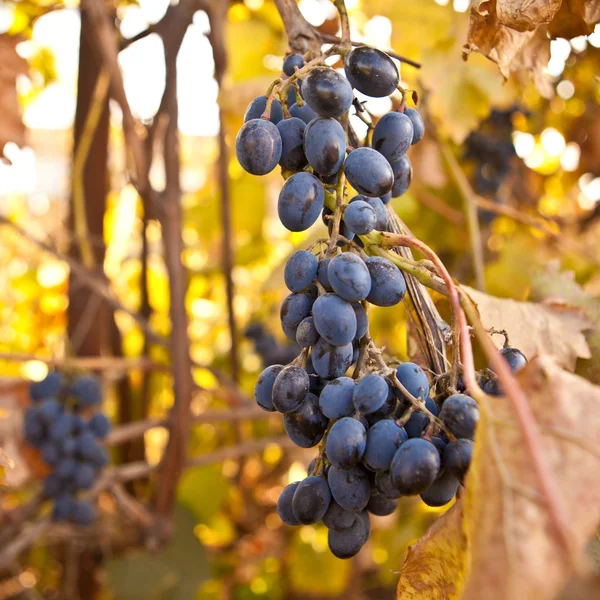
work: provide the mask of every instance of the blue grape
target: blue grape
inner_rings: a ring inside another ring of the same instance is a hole
[[[305,348],[310,347],[315,344],[319,337],[319,335],[313,321],[313,317],[307,317],[301,322],[296,331],[296,341],[300,347]]]
[[[392,514],[396,509],[398,505],[397,500],[386,498],[377,493],[371,495],[367,508],[367,511],[377,516],[386,516]]]
[[[421,367],[411,362],[406,362],[399,365],[396,370],[396,376],[405,389],[414,397],[423,399],[428,396],[430,387],[427,376],[421,368]],[[400,390],[398,390],[399,396],[402,396]]]
[[[352,511],[360,511],[366,508],[370,497],[370,485],[368,473],[361,465],[357,465],[349,469],[340,469],[331,465],[328,476],[328,480],[332,495],[334,499],[342,508]]]
[[[94,457],[96,453],[96,449],[99,448],[97,441],[95,437],[91,431],[85,431],[79,435],[76,441],[77,445],[76,451],[79,457],[83,459],[90,460]]]
[[[72,418],[70,414],[61,414],[54,422],[49,429],[49,438],[52,440],[57,442],[69,436],[72,430]]]
[[[281,493],[278,499],[277,506],[277,511],[280,518],[285,524],[292,526],[296,526],[301,524],[293,513],[292,502],[294,494],[300,482],[293,482],[286,486]]]
[[[430,422],[429,417],[423,412],[415,412],[410,417],[404,426],[404,427],[409,438],[415,438],[420,437]],[[436,417],[439,413],[439,408],[433,399],[428,396],[425,400],[426,408]]]
[[[96,445],[94,449],[91,451],[89,460],[91,464],[98,468],[101,468],[107,465],[109,461],[109,457],[106,449],[98,445]]]
[[[331,258],[324,258],[319,261],[317,275],[318,282],[328,291],[332,291],[332,289],[328,277],[328,267],[331,261]]]
[[[294,103],[289,106],[289,111],[292,117],[298,118],[308,124],[319,116],[309,105],[305,103],[301,106],[294,102]]]
[[[397,499],[402,496],[402,492],[400,492],[392,482],[390,471],[378,471],[375,476],[375,489],[379,495],[386,499]]]
[[[380,409],[365,416],[367,420],[371,426],[375,423],[391,415],[394,411],[396,407],[397,400],[390,382],[386,379],[387,384],[388,382],[388,394],[385,402]]]
[[[63,483],[59,476],[55,472],[51,472],[45,479],[43,485],[43,493],[44,497],[49,498],[53,498],[59,495],[63,487]]]
[[[314,325],[319,335],[329,343],[338,346],[343,346],[351,343],[356,335],[356,317],[353,307],[347,302],[335,294],[331,293],[325,293],[318,298],[314,303],[312,310]],[[329,271],[331,271],[331,265],[335,262],[335,258],[331,263]]]
[[[103,413],[97,413],[93,415],[88,424],[88,428],[96,437],[100,439],[104,439],[108,434],[110,430],[110,421]]]
[[[306,250],[300,250],[293,253],[287,261],[284,271],[284,280],[287,287],[293,292],[300,292],[310,286],[317,277],[318,264],[319,262],[317,258],[313,253]]]
[[[507,363],[513,373],[517,372],[524,368],[528,361],[524,354],[516,348],[506,346],[508,347],[501,348],[500,353]],[[490,370],[495,371],[490,363],[489,368]]]
[[[384,419],[373,425],[367,432],[367,442],[365,452],[362,459],[364,464],[370,469],[374,471],[385,470],[389,469],[393,458],[400,445],[407,440],[407,434],[405,430],[397,425],[392,419]]]
[[[367,235],[374,229],[377,220],[377,216],[374,209],[370,205],[363,201],[351,203],[346,207],[346,209],[343,216],[345,225],[354,233],[358,235]]]
[[[393,60],[385,53],[378,49],[366,46],[360,46],[353,49],[348,55],[345,61],[345,73],[351,85],[363,94],[372,97],[383,97],[391,95],[399,85],[399,72]]]
[[[455,441],[451,442],[444,447],[443,459],[444,465],[448,472],[449,472],[460,481],[463,481],[472,460],[474,445],[473,441],[466,439],[458,439]]]
[[[299,409],[309,393],[309,378],[307,372],[299,366],[291,365],[282,369],[275,379],[273,386],[272,395],[273,405],[279,412],[286,413],[290,413]]]
[[[245,171],[254,175],[264,175],[272,171],[277,165],[281,157],[282,149],[282,140],[276,125],[269,121],[259,118],[247,121],[239,131],[236,140],[236,155],[240,164]]]
[[[363,306],[358,302],[353,302],[351,305],[354,309],[357,325],[357,329],[355,339],[360,340],[367,333],[368,329],[368,317],[366,312]]]
[[[328,382],[320,378],[314,369],[311,356],[308,356],[306,366],[306,370],[309,375],[310,385],[310,392],[316,394],[314,395],[319,395],[327,383]]]
[[[356,386],[354,391],[353,400],[355,408],[363,414],[371,413],[380,409],[386,401],[389,389],[388,384],[384,378],[376,374],[370,374],[360,380]]]
[[[425,130],[424,123],[422,118],[420,114],[416,109],[412,108],[405,108],[404,114],[409,117],[413,125],[413,137],[411,142],[413,145],[419,142],[423,138]]]
[[[355,513],[342,508],[333,498],[330,503],[327,511],[323,517],[323,522],[329,530],[340,531],[351,527],[355,521],[356,517]]]
[[[371,206],[375,212],[376,216],[376,220],[375,229],[383,231],[387,229],[387,210],[380,198],[371,198],[360,194],[355,196],[350,200],[350,204],[361,201],[365,202]]]
[[[72,437],[64,438],[60,443],[61,454],[64,456],[72,456],[76,451],[77,444],[76,439]]]
[[[298,410],[284,415],[283,419],[285,431],[294,444],[303,448],[311,448],[317,445],[322,439],[328,424],[328,419],[321,411],[319,405],[319,400],[314,394],[308,393],[302,404]]]
[[[299,522],[303,524],[310,524],[315,523],[322,519],[328,508],[331,500],[331,493],[327,481],[321,477],[317,476],[309,476],[300,482],[295,491],[292,501],[292,506],[294,515]]]
[[[35,402],[41,400],[58,396],[61,390],[63,383],[63,376],[58,372],[50,372],[44,379],[38,382],[33,382],[30,386],[29,390],[31,399]]]
[[[328,268],[328,275],[329,281],[333,289],[340,297],[349,302],[359,301],[365,299],[369,293],[371,288],[371,277],[366,264],[358,255],[346,252],[336,256],[331,261]]]
[[[359,421],[349,417],[344,417],[334,423],[329,432],[327,437],[326,448],[327,457],[333,466],[343,469],[351,468],[359,463],[364,453],[366,447],[367,435],[365,428]]]
[[[291,294],[286,297],[283,302],[280,309],[280,317],[286,336],[295,341],[296,335],[296,330],[299,324],[309,315],[313,305],[313,299],[307,294],[299,293],[301,294]]]
[[[83,431],[87,429],[87,425],[82,416],[78,414],[72,414],[72,433],[75,435],[82,433]]]
[[[277,125],[282,143],[282,150],[279,162],[280,166],[287,170],[294,171],[301,171],[307,164],[307,159],[304,152],[304,133],[306,126],[303,120],[296,117],[278,121]]]
[[[285,74],[289,76],[294,75],[296,68],[300,69],[304,66],[305,62],[303,56],[300,54],[289,54],[284,60],[282,69]]]
[[[303,82],[303,96],[305,100],[320,116],[327,117],[336,117],[340,116],[348,111],[353,101],[353,93],[350,83],[340,73],[329,67],[317,67],[310,70]]]
[[[457,438],[474,439],[476,427],[479,419],[479,409],[475,400],[469,396],[464,394],[456,394],[449,397],[445,400],[440,413],[440,418],[448,428]]]
[[[390,164],[394,175],[394,183],[392,189],[392,197],[396,198],[403,195],[407,191],[410,186],[412,178],[412,166],[409,159],[406,155],[405,154]]]
[[[52,520],[56,522],[65,521],[69,520],[74,511],[75,503],[76,502],[74,497],[68,494],[64,494],[57,497],[55,500],[52,513]]]
[[[322,411],[325,416],[331,419],[338,419],[351,416],[355,411],[353,403],[353,394],[355,386],[355,382],[352,378],[346,377],[339,377],[326,384],[319,397],[319,403]]]
[[[346,151],[346,136],[343,128],[339,122],[330,118],[317,118],[307,125],[304,135],[304,151],[309,163],[318,174],[325,176],[333,175],[337,173],[342,165]]]
[[[361,194],[371,197],[379,197],[391,191],[394,184],[394,173],[390,164],[385,157],[372,148],[366,147],[362,147],[354,150],[349,153],[346,159],[344,171],[349,183]]]
[[[363,521],[356,516],[353,523],[349,528],[339,530],[331,529],[328,530],[328,545],[333,555],[340,559],[348,559],[358,554],[365,542],[365,527]]]
[[[320,338],[312,349],[312,362],[316,373],[323,379],[331,379],[343,376],[352,363],[354,351],[353,347],[351,343],[344,346],[335,346]]]
[[[331,236],[333,231],[333,220],[327,217],[333,216],[334,212],[326,206],[325,206],[322,213],[323,222],[327,225],[328,229],[329,236]],[[341,219],[339,226],[339,234],[347,239],[351,241],[354,239],[355,235],[347,226],[345,222]],[[345,241],[339,240],[337,245],[341,247],[345,245]]]
[[[44,441],[46,432],[44,424],[36,407],[29,407],[25,413],[24,424],[24,432],[26,441],[31,445],[38,448]]]
[[[42,444],[41,449],[42,458],[49,466],[53,466],[57,465],[61,455],[59,445],[53,441],[47,441]]]
[[[369,514],[366,509],[356,513],[357,518],[361,520],[364,526],[364,542],[365,544],[370,535],[371,527],[370,522],[370,518]]]
[[[267,96],[259,96],[253,100],[248,106],[244,115],[244,123],[256,119],[260,119],[266,108],[267,102]],[[271,106],[270,121],[276,125],[283,119],[283,110],[280,101],[275,98]]]
[[[392,199],[392,193],[391,191],[386,194],[380,197],[380,199],[384,205],[387,205]]]
[[[450,472],[444,471],[429,487],[428,489],[420,494],[422,501],[427,505],[433,507],[440,507],[445,505],[453,499],[456,494],[458,488],[459,482]]]
[[[57,465],[55,469],[56,474],[62,479],[68,479],[72,477],[75,472],[77,468],[77,464],[75,460],[71,458],[63,458]]]
[[[96,477],[96,471],[93,466],[87,463],[80,463],[76,468],[73,474],[74,483],[77,489],[87,489],[91,487]]]
[[[100,405],[102,401],[102,387],[100,382],[96,377],[88,375],[84,375],[78,377],[74,380],[69,388],[69,394],[74,397],[81,406],[87,407]]]
[[[385,307],[393,306],[401,302],[406,293],[406,281],[401,271],[392,262],[385,258],[381,257],[369,257],[364,261],[367,267],[371,278],[372,283],[369,295],[367,297],[367,301],[375,305]]]
[[[373,148],[379,152],[391,163],[397,160],[407,152],[411,145],[414,133],[412,121],[407,115],[397,112],[390,112],[383,116],[378,122],[374,129],[372,143]]]
[[[96,512],[94,506],[89,502],[80,500],[76,500],[72,511],[71,518],[74,523],[81,526],[89,526],[96,520]]]
[[[493,396],[502,396],[503,392],[501,387],[496,377],[489,377],[485,382],[483,386],[483,391],[487,394]]]
[[[440,467],[440,456],[438,451],[432,443],[424,439],[416,438],[407,441],[401,444],[393,459],[390,467],[391,481],[394,487],[403,494],[407,495],[422,494],[434,482],[438,475]]]
[[[324,205],[324,189],[322,184],[314,175],[304,172],[293,174],[285,183],[279,195],[278,204],[278,215],[283,225],[290,231],[303,231],[309,228],[318,218]]]
[[[38,413],[40,418],[45,424],[49,426],[53,424],[58,418],[62,413],[62,406],[57,400],[53,399],[45,399],[39,406]]]

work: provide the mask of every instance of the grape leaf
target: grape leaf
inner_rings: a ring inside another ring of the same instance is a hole
[[[550,23],[554,18],[561,7],[561,0],[532,0],[525,2],[522,0],[498,0],[496,11],[497,17],[499,22],[517,31],[534,31],[540,25]]]
[[[421,599],[508,600],[519,598],[550,600],[566,585],[572,573],[571,563],[551,526],[547,507],[542,498],[527,446],[506,399],[494,399],[482,405],[474,458],[466,482],[466,492],[456,506],[439,520],[429,533],[412,547],[400,574],[397,598],[401,600]],[[593,444],[600,434],[600,388],[577,376],[562,370],[550,357],[536,358],[517,376],[540,428],[544,453],[566,510],[571,546],[578,560],[582,558],[585,547],[600,522],[600,488],[597,484],[600,454]],[[440,589],[448,591],[440,596]]]
[[[459,598],[464,582],[466,554],[466,539],[464,529],[462,503],[458,502],[445,513],[415,545],[409,547],[400,575],[397,591],[397,600],[452,600]]]
[[[518,348],[530,359],[538,355],[550,355],[564,368],[574,371],[577,358],[590,358],[591,352],[583,333],[592,326],[591,321],[579,308],[561,302],[543,303],[521,302],[510,299],[497,298],[467,287],[462,286],[477,305],[483,324],[487,327],[507,331],[511,345]],[[502,336],[494,336],[495,343],[500,348],[504,340]]]

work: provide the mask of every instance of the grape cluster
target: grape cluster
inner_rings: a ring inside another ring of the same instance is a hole
[[[264,366],[268,366],[281,363],[286,364],[291,361],[297,356],[300,349],[297,343],[294,341],[287,344],[281,344],[276,339],[266,328],[261,322],[254,322],[247,327],[244,333],[245,337],[251,340],[255,351],[261,358]]]
[[[90,525],[95,519],[95,507],[91,502],[77,497],[79,492],[91,488],[102,470],[109,462],[108,453],[100,443],[110,431],[110,421],[100,410],[102,399],[102,389],[99,381],[94,376],[82,375],[69,379],[61,372],[50,372],[44,380],[32,384],[30,388],[31,405],[26,411],[24,423],[25,441],[39,450],[42,458],[51,470],[45,479],[43,487],[44,496],[53,501],[52,520],[57,521],[70,521],[79,525]]]

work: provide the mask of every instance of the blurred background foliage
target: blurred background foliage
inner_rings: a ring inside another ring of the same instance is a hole
[[[408,56],[424,65],[421,70],[402,65],[403,84],[417,91],[428,125],[427,139],[411,152],[416,177],[410,191],[392,204],[412,231],[436,250],[457,280],[474,284],[471,243],[464,208],[470,202],[480,202],[479,218],[485,259],[485,281],[489,294],[520,299],[543,298],[545,289],[555,291],[560,270],[575,271],[575,280],[591,298],[599,293],[600,139],[600,28],[588,37],[554,40],[545,73],[553,94],[541,91],[521,72],[505,83],[496,66],[479,54],[461,59],[467,28],[468,0],[347,0],[354,39]],[[403,554],[439,513],[407,498],[393,516],[373,519],[375,534],[355,562],[341,562],[327,551],[324,527],[285,528],[275,513],[275,503],[282,486],[301,477],[313,453],[271,444],[258,454],[188,470],[179,486],[173,543],[159,555],[142,549],[94,558],[102,584],[99,597],[119,599],[392,598]],[[229,65],[220,94],[215,80],[206,13],[198,12],[188,30],[178,58],[183,204],[183,257],[187,281],[187,306],[194,382],[203,390],[194,399],[193,411],[240,406],[218,382],[211,368],[228,372],[231,340],[227,320],[225,282],[221,267],[221,224],[216,161],[220,103],[227,141],[232,144],[249,100],[264,92],[280,71],[287,44],[276,8],[269,0],[247,0],[230,3],[226,32]],[[24,0],[0,3],[0,136],[4,157],[0,167],[0,214],[65,253],[70,243],[67,223],[80,19],[77,1]],[[290,234],[277,220],[276,199],[281,183],[278,173],[259,178],[245,174],[233,156],[228,164],[232,202],[235,298],[241,389],[248,398],[263,364],[277,362],[292,352],[279,327],[279,306],[284,296],[283,265],[288,254],[323,234],[321,225],[308,232]],[[66,339],[69,267],[63,260],[29,242],[6,224],[0,229],[0,374],[6,378],[41,379],[47,371],[46,360],[63,359],[76,350]],[[110,181],[104,225],[106,250],[104,271],[121,304],[136,312],[140,307],[141,201],[125,176],[120,110],[110,103]],[[124,49],[119,56],[131,109],[142,122],[149,122],[157,111],[165,75],[160,38],[153,34]],[[61,598],[68,547],[39,544],[29,553],[15,577],[0,587],[0,599],[35,590],[45,598]],[[196,457],[245,439],[274,436],[283,431],[279,419],[233,423],[205,423],[194,428],[189,453]],[[148,228],[151,325],[164,336],[170,332],[168,280],[162,250],[160,225],[151,220]],[[373,311],[372,332],[377,342],[400,360],[409,357],[407,325],[402,308]],[[160,20],[169,4],[166,0],[117,1],[116,20],[123,38],[130,38]],[[173,400],[171,376],[156,371],[150,378],[149,416],[165,416]],[[323,32],[335,34],[339,25],[329,0],[299,0],[303,15]],[[39,483],[30,471],[14,486],[8,469],[0,506],[5,511],[30,498]],[[115,317],[127,358],[142,355],[143,334],[131,316],[117,310]],[[157,463],[167,438],[163,428],[146,433],[146,459]],[[118,421],[115,372],[107,371],[108,412]],[[142,371],[133,368],[127,375],[135,399],[141,395]],[[158,189],[164,188],[164,166],[153,164],[149,176]],[[372,113],[382,115],[393,107],[388,98],[369,102]],[[150,356],[158,363],[169,364],[166,349],[151,345]],[[103,513],[116,511],[109,498],[101,498]],[[0,405],[0,423],[9,413]],[[136,491],[144,498],[145,482]]]

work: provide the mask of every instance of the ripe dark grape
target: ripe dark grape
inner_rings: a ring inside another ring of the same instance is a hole
[[[272,171],[277,165],[281,157],[282,149],[282,140],[276,125],[269,121],[261,119],[252,119],[244,124],[240,130],[236,139],[236,155],[242,168],[253,175],[264,175]]]
[[[77,466],[74,473],[74,483],[78,489],[86,489],[90,488],[94,481],[96,476],[96,471],[90,464],[84,463]]]
[[[301,119],[294,117],[280,121],[277,125],[278,130],[281,137],[282,145],[282,151],[279,163],[282,168],[292,171],[300,171],[306,166],[308,162],[304,152],[304,132],[306,125]]]
[[[421,368],[421,367],[411,362],[406,362],[399,365],[396,370],[396,375],[399,381],[410,394],[416,398],[425,398],[428,396],[430,387],[428,377]],[[399,389],[398,391],[399,395],[402,395]]]
[[[334,212],[326,206],[325,206],[323,210],[322,217],[323,221],[327,226],[329,235],[331,236],[333,229],[333,219],[332,219]],[[355,234],[347,227],[346,223],[341,219],[339,226],[339,234],[349,240],[354,240]],[[343,246],[344,242],[340,240],[337,245],[339,246]]]
[[[392,197],[396,198],[401,196],[409,189],[412,179],[412,166],[408,157],[405,155],[391,163],[391,167],[394,175],[394,183],[392,189]]]
[[[47,426],[51,426],[58,418],[62,412],[62,406],[57,400],[53,399],[45,399],[40,405],[38,411],[39,416],[40,420],[46,424]]]
[[[286,413],[290,413],[299,409],[309,393],[309,377],[305,370],[297,366],[291,365],[282,369],[274,380],[272,395],[273,405],[279,412]]]
[[[385,53],[378,49],[365,46],[359,46],[351,51],[348,55],[345,62],[345,70],[348,80],[353,87],[364,94],[371,97],[383,97],[391,95],[399,85],[399,75],[398,70],[392,59]]]
[[[60,414],[56,419],[49,428],[49,438],[54,441],[59,441],[66,437],[71,433],[72,425],[72,418],[70,414]]]
[[[286,181],[280,193],[278,201],[278,215],[284,226],[291,231],[303,231],[309,228],[317,219],[321,213],[324,203],[324,189],[322,184],[313,174],[301,172],[293,175]]]
[[[332,499],[327,511],[323,517],[323,522],[329,530],[340,531],[351,527],[355,521],[356,517],[355,513],[342,508],[334,499]]]
[[[344,212],[343,218],[346,225],[352,232],[358,235],[366,235],[374,229],[377,219],[375,211],[370,205],[362,201],[349,204]]]
[[[313,306],[312,310],[314,325],[320,336],[329,343],[338,346],[343,346],[349,344],[353,341],[356,334],[356,317],[353,307],[347,302],[334,293],[326,293],[318,297]],[[329,270],[335,261],[335,258],[330,265]]]
[[[386,194],[382,196],[381,197],[380,199],[384,205],[387,205],[392,199],[392,193],[391,191]]]
[[[304,66],[305,62],[303,56],[299,54],[290,54],[284,60],[282,69],[285,74],[289,76],[294,75],[296,68],[300,69]]]
[[[75,509],[75,498],[68,494],[64,494],[57,497],[54,503],[52,514],[52,520],[56,522],[69,520]]]
[[[308,393],[298,410],[291,413],[285,414],[283,419],[285,431],[294,444],[303,448],[312,448],[320,442],[324,434],[328,424],[328,419],[321,411],[319,405],[319,399],[314,394]]]
[[[361,339],[365,335],[368,330],[368,317],[366,312],[363,306],[358,302],[354,302],[351,304],[354,310],[357,323],[357,329],[355,339],[357,340]]]
[[[370,496],[369,502],[366,508],[368,512],[377,516],[386,516],[392,514],[396,509],[398,505],[398,501],[397,500],[385,498],[377,493],[375,493]]]
[[[371,277],[366,264],[358,255],[348,252],[344,252],[331,260],[328,269],[328,276],[329,282],[335,292],[345,300],[352,302],[365,299],[371,290]]]
[[[352,187],[360,193],[370,197],[379,197],[389,192],[394,184],[394,173],[390,164],[380,153],[371,148],[365,147],[361,147],[356,149],[349,153],[346,159],[344,171],[348,180]]]
[[[476,426],[479,419],[479,409],[475,400],[469,396],[462,394],[456,394],[446,399],[443,405],[440,413],[440,417],[444,423],[457,438],[464,438],[473,440],[475,435]]]
[[[466,439],[459,439],[446,445],[443,457],[444,465],[447,471],[460,481],[463,481],[472,460],[474,445],[473,441]]]
[[[55,471],[58,476],[62,479],[67,479],[71,478],[74,474],[77,468],[77,462],[72,458],[63,458],[57,465]]]
[[[244,123],[254,119],[260,119],[266,108],[267,102],[267,96],[259,96],[253,100],[249,105],[244,116]],[[276,125],[283,119],[283,110],[280,102],[278,99],[274,99],[271,106],[270,121]]]
[[[349,469],[342,469],[332,466],[329,471],[328,480],[332,495],[335,500],[342,508],[352,511],[359,511],[365,509],[368,503],[370,496],[370,485],[368,473],[362,466],[357,465]]]
[[[319,337],[319,334],[316,329],[313,320],[312,316],[307,317],[301,322],[296,331],[296,340],[299,346],[303,348],[309,347],[315,344]]]
[[[318,174],[327,176],[336,174],[342,165],[346,151],[346,136],[343,128],[339,122],[331,118],[318,118],[307,124],[304,134],[304,151],[309,163]]]
[[[289,111],[292,117],[298,118],[306,124],[308,124],[319,116],[309,105],[305,103],[300,107],[296,102],[289,106]]]
[[[45,498],[54,498],[58,496],[63,486],[63,483],[58,475],[54,471],[48,475],[44,481],[43,488],[43,494]]]
[[[45,441],[41,447],[41,451],[43,459],[48,465],[53,467],[57,465],[60,459],[61,454],[59,445],[52,441]]]
[[[365,261],[372,282],[370,291],[366,299],[370,303],[378,306],[387,307],[396,305],[403,299],[406,293],[406,282],[402,273],[392,262],[385,258],[381,257],[368,257]]]
[[[320,116],[327,117],[337,117],[347,112],[352,104],[353,96],[352,88],[348,81],[340,73],[329,67],[316,67],[310,71],[303,82],[303,97],[307,104],[311,106]]]
[[[388,218],[387,215],[387,211],[384,204],[380,198],[370,198],[366,196],[358,195],[351,200],[351,203],[357,201],[362,200],[367,202],[375,211],[377,218],[375,228],[378,230],[385,230],[387,227]]]
[[[500,353],[505,360],[508,364],[512,372],[515,373],[519,371],[524,368],[528,361],[524,354],[516,348],[510,347],[505,347],[500,350]],[[490,364],[490,370],[494,370]]]
[[[353,402],[353,394],[355,386],[355,381],[348,377],[339,377],[326,384],[321,393],[319,399],[321,410],[325,416],[331,419],[338,419],[351,416],[355,410]]]
[[[104,414],[100,413],[97,413],[93,415],[88,424],[88,429],[92,432],[94,436],[100,439],[104,439],[108,434],[110,430],[110,422]]]
[[[383,419],[372,426],[367,433],[367,442],[365,452],[363,456],[363,463],[370,469],[374,471],[389,470],[393,458],[400,445],[407,440],[407,434],[405,430],[397,425],[392,419]]]
[[[483,391],[487,394],[494,396],[502,396],[503,392],[499,382],[496,377],[491,377],[486,380],[483,386]]]
[[[365,527],[363,522],[360,518],[355,517],[354,523],[348,528],[340,530],[329,529],[328,534],[328,545],[331,551],[337,558],[346,559],[353,557],[360,551],[365,542]]]
[[[300,523],[293,513],[292,502],[294,494],[300,482],[294,482],[286,486],[281,493],[278,499],[277,506],[277,512],[282,521],[288,525],[293,526],[301,525]]]
[[[331,493],[327,481],[321,477],[317,476],[309,476],[299,483],[292,500],[292,506],[294,515],[299,522],[303,524],[310,524],[315,523],[322,519],[328,508],[331,500]]]
[[[422,501],[429,506],[434,507],[440,507],[445,505],[453,499],[456,494],[458,488],[459,482],[450,472],[444,471],[429,487],[427,490],[420,494]]]
[[[403,494],[410,495],[423,493],[434,482],[438,475],[440,467],[440,458],[439,453],[435,446],[427,440],[416,438],[407,441],[401,444],[392,461],[390,468],[391,479],[393,486]]]
[[[413,138],[411,143],[414,145],[420,141],[424,136],[425,128],[423,120],[420,114],[416,109],[412,108],[405,108],[404,114],[409,117],[412,122],[413,126]]]
[[[29,407],[25,415],[24,424],[24,432],[26,441],[31,445],[35,447],[39,447],[43,443],[45,435],[45,426],[36,407]]]
[[[63,380],[62,375],[58,372],[50,372],[44,379],[38,382],[34,382],[30,385],[29,392],[31,398],[34,402],[48,398],[56,397],[59,393],[63,384]]]
[[[285,366],[282,365],[273,365],[266,368],[260,375],[255,386],[254,394],[257,404],[266,411],[273,412],[277,409],[273,406],[272,396],[274,383],[277,376]]]
[[[365,428],[359,421],[349,417],[344,417],[334,423],[327,436],[326,449],[327,456],[332,465],[341,469],[348,469],[358,464],[363,456],[366,447],[367,435]]]
[[[309,315],[312,308],[313,301],[309,294],[300,293],[298,294],[291,294],[286,297],[282,304],[280,311],[280,317],[283,329],[287,337],[295,341],[296,337],[296,330],[300,323]]]
[[[368,414],[379,410],[385,402],[388,396],[388,385],[385,379],[374,373],[362,378],[358,383],[355,388],[353,396],[353,400],[356,410],[364,414]]]
[[[92,524],[96,517],[96,512],[94,506],[90,502],[78,500],[76,500],[71,514],[71,518],[75,524],[82,526],[88,526]]]
[[[312,349],[312,361],[316,374],[325,379],[331,379],[343,376],[352,363],[354,351],[354,349],[351,343],[343,346],[335,346],[320,338]]]
[[[429,416],[422,412],[414,412],[404,426],[404,427],[409,438],[417,438],[421,436],[430,422]],[[439,408],[433,399],[428,396],[425,400],[426,407],[434,416],[438,416],[439,412]]]
[[[320,284],[324,287],[326,291],[332,291],[328,276],[328,266],[332,259],[327,257],[320,260],[319,261],[317,273],[317,279]]]
[[[403,495],[395,486],[392,481],[391,476],[389,471],[378,471],[375,476],[375,489],[379,495],[387,499],[397,499]]]
[[[406,114],[395,112],[391,112],[383,116],[378,122],[374,129],[372,143],[373,148],[379,152],[391,163],[401,158],[407,151],[411,145],[414,133],[412,120]]]
[[[308,287],[316,279],[318,266],[318,259],[314,254],[306,250],[300,250],[293,253],[286,263],[284,271],[284,280],[287,287],[293,292],[300,292]]]

